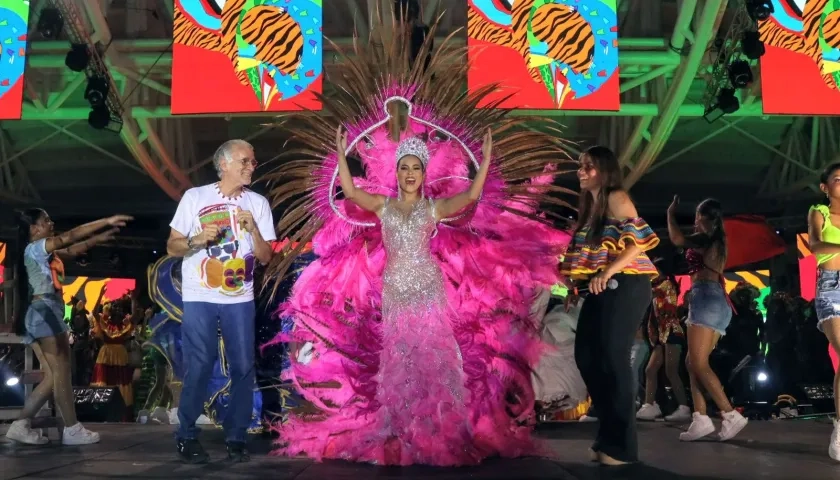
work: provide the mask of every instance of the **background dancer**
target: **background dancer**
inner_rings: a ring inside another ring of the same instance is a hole
[[[591,450],[592,459],[608,465],[616,465],[638,461],[635,416],[635,391],[631,363],[631,349],[635,335],[651,300],[651,277],[658,275],[655,267],[644,252],[655,247],[660,241],[645,221],[638,216],[635,206],[623,189],[621,169],[613,152],[605,147],[591,147],[581,155],[578,173],[581,191],[579,217],[572,243],[564,259],[561,272],[589,290],[581,309],[576,336],[575,355],[578,366],[589,391],[599,422],[597,438]],[[609,288],[609,280],[617,281],[616,288]]]
[[[24,343],[29,344],[37,357],[44,377],[26,400],[18,420],[12,423],[6,434],[7,439],[29,444],[46,444],[48,439],[30,428],[31,421],[52,396],[65,425],[61,442],[66,445],[78,445],[98,443],[100,434],[86,430],[76,418],[71,369],[71,351],[69,341],[69,329],[64,320],[64,301],[53,282],[50,264],[52,260],[59,261],[61,257],[72,258],[85,252],[96,245],[111,240],[121,227],[133,218],[122,215],[118,215],[80,226],[54,237],[54,225],[48,214],[42,209],[31,209],[19,213],[18,224],[17,261],[18,295],[15,322],[16,333],[24,337]]]
[[[709,365],[709,356],[729,324],[732,316],[732,308],[725,290],[723,271],[727,258],[726,234],[724,230],[721,204],[713,199],[704,200],[697,207],[695,215],[695,232],[688,236],[683,235],[676,220],[676,210],[680,199],[676,195],[667,212],[669,238],[677,248],[686,248],[686,257],[691,275],[692,287],[686,297],[689,308],[687,335],[688,350],[686,362],[689,373],[693,407],[692,422],[687,431],[680,434],[680,441],[694,441],[715,432],[715,427],[707,413],[706,401],[702,391],[707,391],[722,414],[723,423],[717,439],[724,441],[731,439],[746,426],[748,420],[732,407],[717,376]]]
[[[182,273],[183,313],[181,329],[186,370],[178,411],[177,449],[182,459],[190,463],[205,463],[209,458],[197,439],[196,420],[202,415],[208,386],[218,354],[218,331],[221,330],[231,381],[230,409],[223,423],[229,460],[246,462],[250,459],[246,446],[246,434],[251,422],[255,376],[254,356],[255,316],[253,273],[256,261],[266,265],[272,258],[272,248],[268,242],[276,239],[271,208],[266,198],[248,189],[257,164],[252,146],[243,140],[230,140],[219,147],[212,159],[221,181],[186,191],[172,220],[167,249],[170,256],[183,256]]]
[[[652,282],[653,288],[653,299],[651,308],[644,326],[651,348],[651,354],[645,370],[645,396],[644,403],[636,414],[636,418],[642,420],[653,420],[662,416],[662,411],[656,400],[659,372],[664,364],[666,376],[678,405],[677,409],[664,418],[669,421],[683,421],[691,418],[691,411],[689,407],[685,389],[680,374],[682,348],[685,343],[685,333],[678,314],[678,286],[674,277],[663,272],[663,260],[659,258],[653,262],[660,273]]]
[[[836,225],[840,225],[840,162],[827,166],[820,178],[820,189],[826,195],[829,205],[815,205],[810,209],[808,218],[809,228],[810,248],[816,257],[819,268],[815,306],[819,329],[823,331],[835,351],[840,352],[840,228]],[[840,461],[840,423],[836,417],[828,450],[829,456],[836,461]],[[840,370],[835,370],[834,385],[834,396],[836,415],[840,415]]]

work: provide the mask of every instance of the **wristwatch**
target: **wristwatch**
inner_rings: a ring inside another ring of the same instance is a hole
[[[193,239],[194,237],[190,236],[192,237],[188,237],[187,242],[188,249],[192,250],[194,248],[193,243]]]

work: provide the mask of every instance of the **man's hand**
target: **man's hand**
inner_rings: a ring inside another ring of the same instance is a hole
[[[192,238],[192,246],[202,248],[207,246],[211,242],[215,240],[219,235],[220,231],[220,227],[215,224],[209,224],[205,225],[200,233]]]
[[[237,216],[240,227],[244,229],[249,233],[253,233],[256,228],[256,225],[253,216],[250,211],[239,209],[237,212]]]
[[[127,222],[132,221],[133,217],[126,215],[115,215],[106,219],[107,224],[112,227],[122,227],[126,226]]]

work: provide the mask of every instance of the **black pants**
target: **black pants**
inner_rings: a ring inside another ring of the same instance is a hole
[[[624,462],[634,462],[638,460],[638,451],[635,412],[635,392],[631,363],[631,350],[637,330],[651,301],[652,294],[650,276],[620,274],[613,277],[618,283],[618,288],[586,297],[580,312],[575,339],[575,359],[588,390],[599,419],[598,435],[592,449]]]

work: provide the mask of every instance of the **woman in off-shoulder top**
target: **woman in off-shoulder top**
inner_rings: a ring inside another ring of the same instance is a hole
[[[635,416],[635,387],[631,368],[630,355],[636,332],[651,301],[651,279],[659,274],[645,252],[658,245],[659,239],[643,219],[639,218],[634,204],[622,187],[622,173],[615,154],[607,147],[592,147],[581,155],[578,176],[581,188],[579,218],[573,241],[564,258],[561,273],[572,280],[579,291],[588,291],[580,312],[575,341],[575,358],[600,421],[597,438],[590,452],[592,459],[606,465],[619,465],[638,461]]]

